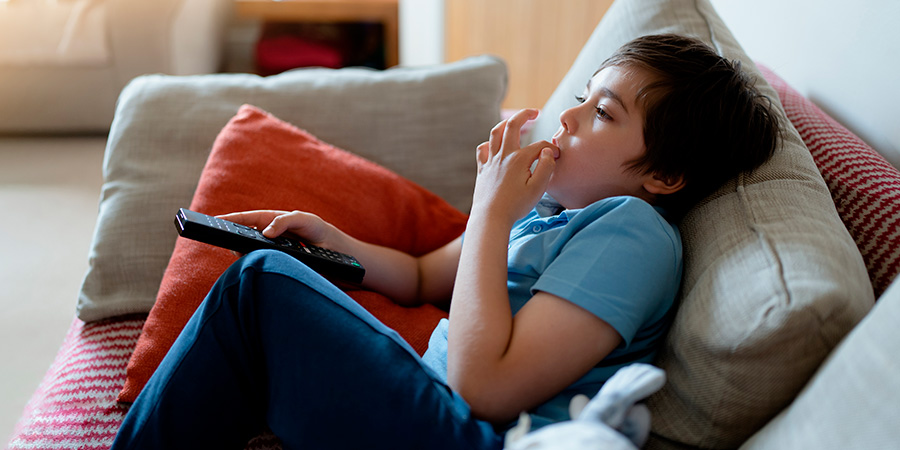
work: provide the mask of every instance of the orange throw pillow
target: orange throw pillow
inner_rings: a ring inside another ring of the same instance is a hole
[[[189,209],[212,215],[256,209],[302,210],[315,213],[356,238],[420,256],[460,236],[465,226],[466,216],[427,190],[372,162],[319,141],[315,137],[252,106],[245,104],[217,136]],[[159,292],[128,365],[125,385],[118,397],[119,402],[133,402],[218,277],[236,258],[230,251],[178,237],[174,251],[164,275]],[[422,355],[432,331],[446,312],[430,305],[412,308],[401,307],[382,295],[371,291],[355,290],[347,293],[387,325],[396,330]]]

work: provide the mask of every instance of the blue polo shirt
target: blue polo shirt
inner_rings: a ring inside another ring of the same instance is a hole
[[[573,302],[611,325],[623,339],[622,344],[584,376],[553,399],[531,411],[533,428],[568,419],[569,400],[578,393],[593,397],[605,381],[622,366],[635,362],[651,362],[670,322],[669,314],[680,286],[682,269],[682,246],[678,230],[664,218],[660,210],[638,198],[622,196],[603,199],[584,208],[546,215],[540,214],[538,207],[515,224],[510,235],[508,258],[508,287],[513,315],[538,291],[544,291]],[[447,333],[449,322],[442,319],[432,335],[423,361],[446,380]]]

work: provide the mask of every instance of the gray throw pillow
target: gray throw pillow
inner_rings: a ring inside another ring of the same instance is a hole
[[[490,130],[500,119],[500,105],[506,90],[506,66],[497,58],[481,56],[439,66],[400,68],[378,71],[358,68],[297,70],[266,78],[245,74],[183,76],[147,75],[135,79],[122,91],[110,132],[104,163],[104,182],[87,273],[78,300],[77,315],[87,322],[134,313],[147,313],[153,304],[177,237],[172,224],[176,210],[189,205],[215,137],[243,103],[254,104],[336,146],[370,159],[425,187],[466,213],[470,205],[475,173],[474,147],[487,138]]]

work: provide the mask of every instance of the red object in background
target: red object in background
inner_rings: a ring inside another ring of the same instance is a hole
[[[332,68],[341,68],[344,64],[344,58],[339,50],[327,45],[287,34],[261,38],[256,45],[256,61],[257,69],[261,75],[270,75],[279,73],[293,68],[314,66]]]

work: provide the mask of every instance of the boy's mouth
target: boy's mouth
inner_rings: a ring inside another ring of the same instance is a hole
[[[550,142],[559,149],[559,139],[562,135],[564,130],[561,127],[551,138]]]
[[[559,137],[555,136],[551,138],[551,141],[552,145],[556,147],[556,149],[554,153],[555,157],[555,159],[559,159],[560,156],[562,152],[562,149],[559,144],[558,138]]]

